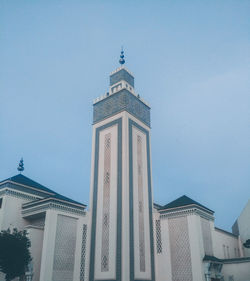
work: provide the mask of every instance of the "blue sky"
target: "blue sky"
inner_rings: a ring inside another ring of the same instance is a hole
[[[57,1],[1,0],[0,5],[0,169],[0,180],[17,174],[16,168],[21,157],[24,157],[25,175],[58,192],[77,200],[88,204],[89,194],[92,124],[92,100],[108,91],[109,73],[117,67],[121,44],[125,50],[126,67],[134,73],[136,91],[151,104],[152,128],[152,161],[154,193],[154,202],[165,204],[184,194],[214,210],[217,226],[229,229],[250,197],[250,61],[250,1],[118,1]]]

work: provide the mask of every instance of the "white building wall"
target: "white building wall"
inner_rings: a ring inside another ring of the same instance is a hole
[[[115,279],[116,269],[116,255],[117,223],[117,150],[118,142],[117,140],[118,136],[117,132],[118,126],[114,125],[105,129],[100,132],[99,141],[100,141],[99,150],[98,186],[98,193],[97,198],[98,202],[96,224],[96,233],[95,272],[95,279]],[[107,149],[105,146],[105,139],[106,135],[110,141],[110,146],[108,149],[109,153],[109,163],[107,163],[109,167],[109,191],[105,194],[105,162],[104,156]],[[103,269],[104,258],[106,257],[107,266]],[[107,214],[107,221],[104,226],[104,218],[106,212]],[[108,200],[108,206],[105,206],[105,200]],[[107,227],[109,231],[105,231]],[[108,210],[104,210],[106,207]]]
[[[27,232],[30,239],[31,245],[30,251],[32,259],[31,264],[32,262],[33,272],[33,277],[32,281],[39,281],[40,273],[41,258],[43,242],[43,228],[29,225],[29,226],[26,227]]]
[[[205,280],[205,278],[202,259],[203,260],[205,254],[204,250],[203,237],[201,225],[201,217],[195,214],[187,216],[188,221],[188,225],[190,244],[191,257],[192,265],[192,271],[193,281],[198,281]]]
[[[232,263],[224,264],[222,268],[222,272],[225,281],[250,281],[250,262],[243,262],[239,263],[235,262],[237,263]]]
[[[46,213],[42,254],[40,281],[49,281],[47,280],[55,281],[59,280],[61,281],[65,280],[70,281],[79,281],[88,280],[87,266],[88,252],[86,239],[85,242],[85,247],[82,247],[83,235],[84,225],[86,226],[86,230],[88,234],[88,216],[82,216],[69,212],[49,209]],[[63,228],[60,227],[62,218],[65,222]],[[61,243],[65,240],[65,246]],[[65,263],[68,258],[68,261],[65,265]],[[69,249],[69,245],[72,245]]]
[[[55,242],[56,233],[57,219],[57,212],[51,209],[46,211],[46,217],[44,231],[43,244],[42,255],[41,264],[40,281],[46,281],[50,280],[52,281],[53,267],[54,254]]]
[[[236,258],[240,257],[239,256],[239,247],[238,238],[217,228],[214,228],[212,232],[213,242],[213,248],[214,256],[221,259]]]
[[[0,210],[0,230],[6,230],[9,228],[11,229],[16,228],[19,230],[23,230],[24,228],[28,223],[25,219],[22,218],[22,212],[21,214],[22,208],[22,204],[31,201],[31,200],[22,197],[21,195],[26,193],[19,193],[20,195],[19,196],[15,196],[10,194],[6,194],[1,198],[3,198],[3,202],[2,207]]]
[[[150,234],[149,218],[148,191],[148,178],[147,161],[146,134],[137,129],[133,127],[132,131],[133,137],[133,183],[134,191],[133,195],[134,213],[134,246],[135,268],[135,279],[146,279],[151,277],[151,269]],[[139,174],[138,167],[140,161],[139,158],[141,158],[141,175]],[[141,141],[140,142],[141,144],[138,143],[138,137]],[[140,177],[142,182],[140,186]]]
[[[246,242],[246,240],[250,239],[250,199],[247,204],[241,213],[238,219],[237,219],[240,236],[242,243]],[[245,256],[250,256],[250,249],[243,247],[243,251]]]
[[[122,182],[122,187],[123,185],[122,194],[123,201],[122,210],[123,233],[123,237],[127,237],[127,239],[122,239],[122,251],[123,255],[122,260],[122,280],[129,280],[130,276],[130,261],[129,257],[130,253],[129,248],[129,217],[130,219],[129,212],[129,176],[129,158],[127,157],[123,157],[122,162],[122,175],[123,173]],[[128,113],[124,112],[122,114],[123,118],[122,125],[122,133],[124,137],[127,133],[128,135],[129,126],[128,121],[127,114]],[[129,154],[129,141],[128,136],[127,138],[123,138],[122,145],[122,154],[128,156]]]
[[[154,237],[155,263],[155,267],[156,281],[171,281],[172,279],[171,262],[170,243],[169,238],[168,219],[166,218],[161,219],[159,214],[156,210],[154,213]],[[162,250],[161,253],[157,252],[157,243],[156,238],[157,240],[156,229],[156,220],[160,220],[161,230],[161,246]]]

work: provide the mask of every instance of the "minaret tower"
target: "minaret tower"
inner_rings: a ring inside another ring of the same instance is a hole
[[[93,123],[92,164],[90,203],[91,230],[90,245],[89,281],[100,280],[133,281],[138,280],[155,280],[153,240],[152,209],[152,189],[150,143],[150,107],[134,90],[134,78],[131,72],[124,67],[124,54],[123,49],[119,61],[121,66],[110,74],[110,87],[108,93],[94,101]]]

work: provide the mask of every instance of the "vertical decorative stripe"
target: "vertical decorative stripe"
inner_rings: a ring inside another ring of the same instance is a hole
[[[151,177],[151,167],[150,152],[149,135],[149,131],[144,128],[129,118],[129,184],[130,196],[129,200],[130,216],[130,229],[129,233],[130,237],[130,281],[135,281],[134,264],[134,230],[133,219],[134,215],[133,208],[133,155],[133,134],[132,130],[134,126],[144,133],[145,133],[146,137],[147,160],[148,182],[148,189],[149,223],[150,238],[151,270],[151,280],[154,281],[155,279],[154,256],[153,228],[152,207],[152,200]]]
[[[98,176],[99,154],[99,146],[100,132],[105,129],[114,125],[118,124],[118,147],[117,164],[118,162],[117,169],[117,235],[116,268],[116,281],[121,281],[121,275],[122,253],[122,193],[122,118],[118,119],[97,128],[96,129],[95,143],[94,166],[94,177],[93,190],[92,213],[91,238],[90,252],[89,275],[89,281],[94,281],[95,261],[95,256],[96,234],[96,227],[97,205],[98,181]]]
[[[188,225],[187,216],[182,216],[184,217],[169,218],[168,222],[169,228],[169,235],[170,243],[171,257],[172,281],[193,281],[192,272],[191,254],[189,238]]]
[[[74,266],[75,260],[76,235],[77,231],[77,219],[67,216],[61,215],[57,215],[57,225],[55,243],[54,259],[53,268],[53,274],[52,281],[73,281]]]
[[[102,240],[101,261],[101,272],[105,272],[109,271],[109,237],[110,215],[110,188],[111,158],[111,134],[109,133],[105,135],[104,146],[104,169],[103,190],[103,208],[102,229]]]
[[[82,239],[81,256],[80,273],[80,281],[84,281],[85,275],[85,265],[86,251],[86,247],[87,231],[87,226],[85,223],[83,226],[82,235]]]
[[[159,220],[155,220],[155,224],[156,240],[156,249],[158,254],[162,253],[162,245],[161,230],[161,221]]]
[[[141,136],[137,135],[137,160],[138,180],[138,206],[139,210],[138,211],[139,231],[139,243],[140,263],[140,270],[141,272],[145,272],[145,242],[144,215],[144,208],[143,199],[144,201],[143,194],[143,176],[142,172],[143,170],[142,153],[142,140]]]

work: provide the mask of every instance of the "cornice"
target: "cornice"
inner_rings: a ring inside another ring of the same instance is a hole
[[[1,190],[0,191],[0,196],[5,195],[11,196],[14,197],[33,201],[41,198],[42,197],[34,196],[33,196],[29,194],[21,192],[19,192],[15,190],[9,189],[7,187]]]
[[[61,203],[65,205],[71,206],[75,208],[81,209],[85,209],[86,207],[86,205],[84,205],[76,204],[76,203],[64,200],[54,197],[46,197],[48,198],[43,198],[38,201],[24,203],[23,205],[23,209],[34,207],[40,205],[49,201],[57,202]]]
[[[176,217],[192,215],[199,215],[199,216],[209,220],[214,221],[214,219],[213,215],[207,213],[198,208],[185,208],[187,209],[173,210],[169,210],[164,212],[160,212],[160,218],[163,219],[171,218]]]
[[[59,204],[58,204],[55,202],[45,202],[45,203],[38,206],[36,206],[25,209],[22,210],[22,215],[26,217],[27,216],[34,215],[39,213],[44,212],[50,209],[58,210],[60,211],[77,214],[82,216],[86,216],[86,214],[85,210],[82,210]]]
[[[56,193],[45,191],[46,190],[42,190],[38,188],[33,187],[19,183],[15,182],[16,181],[7,180],[3,182],[0,185],[0,186],[3,185],[7,184],[7,186],[10,187],[8,184],[15,185],[22,187],[24,187],[28,189],[30,189],[37,192],[42,193],[53,195]]]

